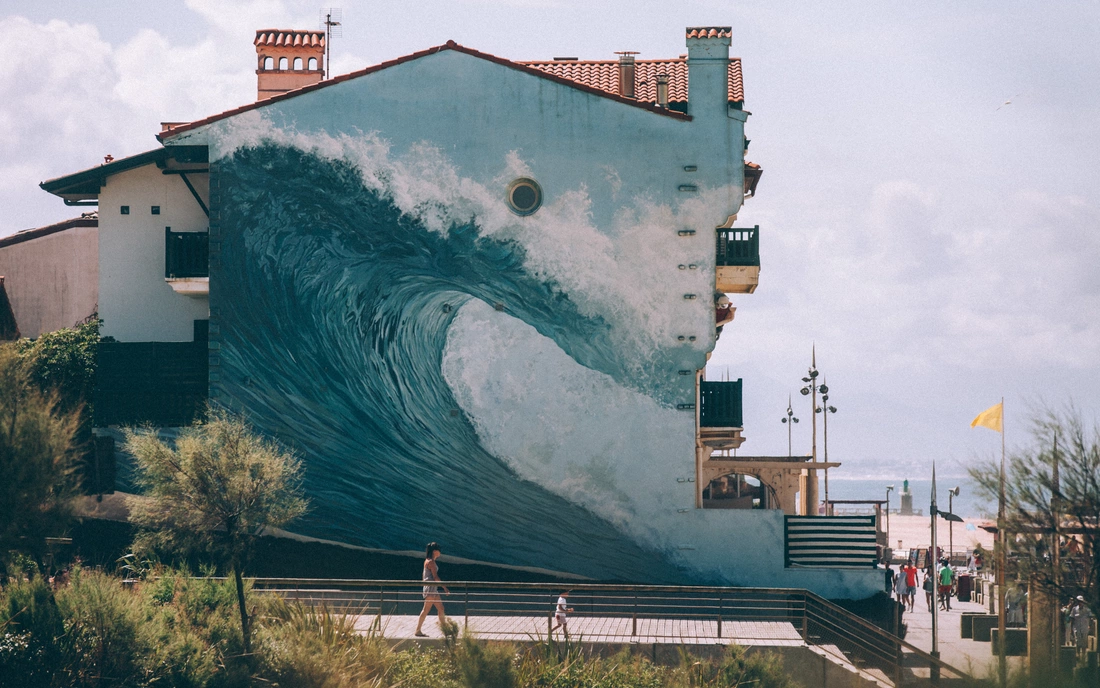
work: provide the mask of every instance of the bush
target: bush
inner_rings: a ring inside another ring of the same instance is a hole
[[[515,688],[517,681],[513,665],[515,650],[511,645],[487,645],[476,641],[465,635],[455,654],[455,664],[463,685],[469,688]]]
[[[356,617],[332,614],[324,605],[319,609],[305,607],[299,603],[289,605],[276,603],[267,617],[262,618],[260,652],[265,665],[265,677],[284,688],[349,688],[381,686],[389,668],[386,658],[389,652],[385,646],[371,638],[360,635],[355,628]]]
[[[65,632],[62,642],[62,651],[66,657],[65,668],[71,685],[101,685],[105,680],[123,685],[139,685],[144,675],[143,661],[151,652],[141,632],[143,624],[140,598],[123,588],[119,579],[99,572],[76,569],[73,573],[71,584],[58,592],[57,603],[65,619]]]
[[[38,575],[29,580],[16,579],[0,594],[0,688],[34,688],[51,686],[60,658],[57,641],[64,633],[63,619],[48,583]]]

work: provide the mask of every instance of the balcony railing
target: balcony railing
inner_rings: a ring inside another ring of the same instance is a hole
[[[700,427],[707,428],[738,428],[743,427],[742,414],[742,379],[732,381],[700,381]]]
[[[752,228],[743,228],[721,229],[717,230],[716,266],[760,266],[759,243],[759,225]]]
[[[208,261],[208,232],[174,232],[169,228],[165,228],[165,278],[192,278],[209,276]]]

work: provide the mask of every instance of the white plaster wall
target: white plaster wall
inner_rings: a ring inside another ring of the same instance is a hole
[[[95,312],[97,299],[97,227],[75,227],[70,229],[0,248],[0,275],[5,277],[4,287],[9,297],[21,335],[34,338],[43,333],[73,326]]]
[[[164,278],[165,227],[169,226],[175,231],[206,231],[209,227],[207,218],[179,175],[164,175],[156,165],[151,164],[112,176],[101,190],[99,200],[99,312],[103,322],[101,334],[129,342],[152,341],[191,341],[193,337],[193,320],[209,318],[209,299],[187,297],[174,292]],[[193,173],[188,176],[204,201],[208,204],[209,175]],[[130,207],[130,215],[121,215],[120,208],[125,205]],[[155,205],[160,206],[160,215],[152,215],[150,208]]]

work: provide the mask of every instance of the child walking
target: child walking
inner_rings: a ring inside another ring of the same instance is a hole
[[[567,614],[574,612],[573,608],[568,607],[568,597],[571,592],[571,589],[561,593],[558,599],[554,615],[556,624],[551,630],[551,637],[557,628],[562,627],[566,640],[570,639],[567,625]]]

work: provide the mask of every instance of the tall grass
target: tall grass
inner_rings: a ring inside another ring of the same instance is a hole
[[[485,643],[470,637],[448,638],[442,647],[390,646],[388,641],[368,629],[373,619],[336,613],[325,607],[308,607],[266,595],[248,596],[256,624],[252,656],[244,655],[233,582],[159,568],[143,581],[124,585],[120,578],[93,571],[74,571],[71,584],[55,592],[40,577],[16,580],[0,591],[0,688],[94,688],[235,688],[254,685],[282,688],[645,688],[788,688],[793,686],[776,657],[732,648],[719,659],[698,659],[685,652],[678,666],[661,666],[628,651],[605,659],[584,650],[577,642],[538,642],[521,646],[505,643]]]

